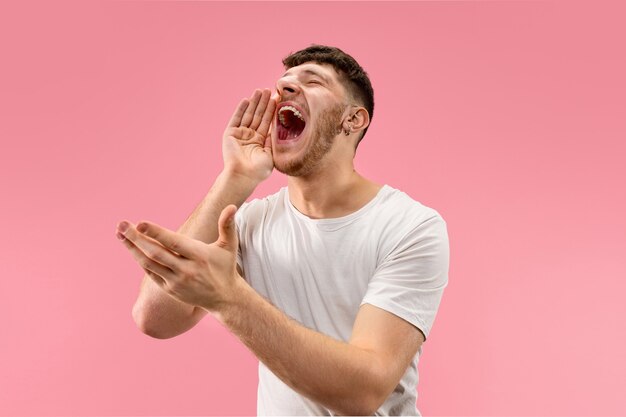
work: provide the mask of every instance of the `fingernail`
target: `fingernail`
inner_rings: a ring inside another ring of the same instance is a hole
[[[125,236],[118,232],[116,232],[116,235],[119,240],[124,240],[125,238]]]
[[[118,230],[123,233],[125,233],[127,230],[129,226],[129,223],[125,221],[122,221],[118,226]]]
[[[136,228],[139,232],[143,232],[142,233],[146,231],[148,227],[147,224],[143,223],[139,223]]]

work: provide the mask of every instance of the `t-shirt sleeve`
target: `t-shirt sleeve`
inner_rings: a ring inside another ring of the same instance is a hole
[[[449,258],[449,246],[446,221],[437,214],[413,228],[404,236],[379,265],[370,281],[361,305],[367,303],[388,311],[412,324],[420,330],[427,339],[435,318],[444,290],[448,282]]]
[[[237,211],[235,215],[235,223],[237,232],[238,240],[237,260],[236,261],[238,266],[244,271],[242,253],[242,243],[246,225],[245,220],[245,215],[250,202],[244,202]]]

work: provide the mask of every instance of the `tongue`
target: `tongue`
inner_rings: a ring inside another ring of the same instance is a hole
[[[305,127],[305,123],[299,119],[296,120],[298,121],[288,128],[288,135],[287,139],[291,139],[297,137],[301,134]]]
[[[281,129],[279,137],[280,139],[285,140],[292,139],[297,137],[301,134],[305,127],[305,122],[290,112],[286,112],[285,119],[285,126],[280,126],[284,128]]]

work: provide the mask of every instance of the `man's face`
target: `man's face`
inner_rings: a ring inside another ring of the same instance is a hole
[[[276,117],[273,123],[271,138],[274,163],[277,170],[291,176],[303,176],[313,171],[332,148],[334,137],[342,132],[341,123],[347,104],[347,94],[334,68],[327,64],[305,63],[288,70],[277,82],[276,88],[280,95]]]

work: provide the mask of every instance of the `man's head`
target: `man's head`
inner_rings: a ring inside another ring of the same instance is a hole
[[[332,149],[336,139],[346,143],[350,140],[353,152],[368,129],[374,109],[373,90],[367,74],[353,58],[337,48],[318,45],[313,45],[305,49],[291,54],[284,59],[283,63],[287,72],[278,80],[276,85],[280,98],[274,132],[273,145],[275,165],[278,170],[292,176],[308,175]]]

